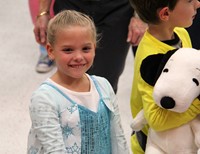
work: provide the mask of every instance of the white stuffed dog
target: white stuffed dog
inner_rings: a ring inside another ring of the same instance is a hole
[[[183,112],[187,110],[193,101],[199,97],[200,93],[200,51],[190,48],[181,48],[171,52],[169,58],[165,62],[157,78],[154,86],[153,97],[157,105],[162,108],[176,112]],[[159,132],[157,132],[150,128],[148,133],[146,149],[145,153],[148,154],[196,154],[200,154],[200,116],[197,116],[196,118],[188,123],[177,128]],[[134,131],[138,131],[142,129],[146,121],[144,117],[143,110],[141,110],[134,119],[131,126]]]

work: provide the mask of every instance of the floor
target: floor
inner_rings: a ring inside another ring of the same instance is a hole
[[[38,59],[39,54],[38,47],[34,39],[33,30],[33,26],[29,14],[28,5],[28,1],[22,0],[1,0],[0,3],[0,62],[1,69],[0,82],[0,125],[1,123],[0,132],[0,154],[25,154],[26,152],[27,137],[30,126],[31,125],[28,110],[28,106],[30,101],[30,97],[33,91],[37,88],[39,84],[53,73],[53,71],[49,73],[45,74],[39,74],[35,72],[35,65]],[[133,56],[130,50],[127,59],[125,69],[121,77],[120,77],[118,96],[122,122],[126,135],[129,144],[131,130],[130,129],[131,115],[129,106],[129,102],[133,72]]]

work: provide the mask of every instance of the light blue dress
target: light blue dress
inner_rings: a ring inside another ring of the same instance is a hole
[[[30,108],[30,112],[32,123],[32,127],[30,131],[29,137],[28,148],[28,154],[44,154],[48,153],[59,154],[128,154],[129,151],[121,125],[118,107],[116,101],[116,97],[110,85],[106,79],[100,77],[94,76],[90,76],[94,83],[100,97],[98,104],[98,109],[96,113],[83,106],[78,104],[72,100],[69,96],[62,92],[59,88],[47,81],[42,84],[39,89],[34,92],[31,102]]]

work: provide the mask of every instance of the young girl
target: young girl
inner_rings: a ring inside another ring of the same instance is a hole
[[[28,150],[28,154],[42,154],[46,153],[57,154],[107,154],[126,154],[130,152],[127,144],[121,124],[118,106],[116,97],[112,88],[108,81],[104,78],[86,74],[86,71],[92,66],[95,55],[95,50],[97,42],[97,38],[96,29],[92,20],[87,16],[79,12],[67,10],[60,13],[53,18],[48,25],[47,38],[48,42],[46,47],[50,58],[55,61],[57,68],[56,73],[45,81],[32,95],[30,107],[30,114],[32,122],[32,127],[29,135]]]

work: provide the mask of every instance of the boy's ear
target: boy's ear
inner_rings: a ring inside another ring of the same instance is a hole
[[[159,10],[158,14],[161,21],[167,21],[169,17],[169,8],[167,7],[162,8],[161,10]]]
[[[49,59],[54,60],[55,56],[54,58],[54,50],[51,44],[47,43],[46,48],[49,58]]]

